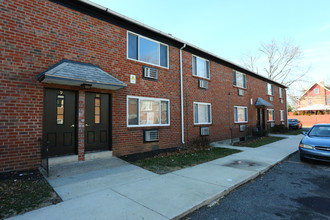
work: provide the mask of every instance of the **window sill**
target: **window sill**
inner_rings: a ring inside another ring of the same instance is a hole
[[[129,129],[140,128],[144,129],[142,128],[159,128],[170,127],[170,125],[168,124],[166,125],[132,125],[126,127]]]
[[[243,89],[243,90],[247,90],[247,88],[237,86],[233,85],[234,88]]]
[[[169,70],[169,67],[164,67],[159,65],[146,62],[138,60],[137,60],[130,58],[127,57],[127,60],[139,63],[146,65],[149,65],[153,67],[160,68],[164,69]]]
[[[192,75],[192,76],[196,78],[210,81],[210,78],[205,78],[200,76]]]
[[[243,121],[245,122],[233,122],[236,124],[248,124],[248,121]]]
[[[196,127],[203,126],[210,126],[213,124],[211,123],[195,124],[196,123],[194,123],[195,128]]]

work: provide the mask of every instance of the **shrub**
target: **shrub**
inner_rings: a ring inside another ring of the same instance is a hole
[[[192,142],[192,146],[197,147],[206,147],[210,145],[210,140],[206,137],[200,137],[198,138],[197,138]]]
[[[260,137],[264,136],[268,136],[269,131],[268,133],[268,131],[264,129],[259,129],[261,130],[258,129],[254,130],[253,135],[254,136]]]
[[[324,114],[320,111],[317,111],[317,115],[322,115]]]
[[[298,115],[297,111],[295,111],[294,110],[293,115]]]
[[[281,124],[279,125],[275,125],[272,129],[271,127],[271,132],[278,133],[284,133],[288,131],[288,129],[285,125]]]

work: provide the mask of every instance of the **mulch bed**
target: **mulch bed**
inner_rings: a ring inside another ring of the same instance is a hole
[[[0,219],[8,218],[8,217],[24,213],[31,210],[58,203],[62,201],[58,195],[54,192],[52,188],[44,178],[41,173],[37,170],[25,170],[27,171],[12,172],[0,173]]]

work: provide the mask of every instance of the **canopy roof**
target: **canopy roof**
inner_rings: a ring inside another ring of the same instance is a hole
[[[272,107],[273,105],[265,100],[259,97],[260,98],[257,98],[255,105],[257,107]]]
[[[65,85],[78,86],[82,86],[86,85],[95,88],[105,89],[112,90],[117,90],[126,87],[127,85],[103,70],[98,66],[69,60],[63,59],[43,73],[37,75],[38,80],[41,82],[60,84]]]

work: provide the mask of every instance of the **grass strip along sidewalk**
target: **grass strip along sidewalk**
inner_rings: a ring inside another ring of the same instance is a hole
[[[163,174],[184,168],[192,166],[206,162],[226,156],[232,154],[240,152],[240,151],[235,149],[219,148],[214,148],[209,146],[207,147],[189,148],[185,149],[181,149],[175,152],[171,152],[163,153],[157,155],[132,162],[134,164],[148,170],[159,174]]]
[[[265,137],[261,137],[250,140],[239,142],[234,144],[234,146],[241,146],[254,148],[258,147],[275,142],[286,138],[283,137],[267,136]]]

